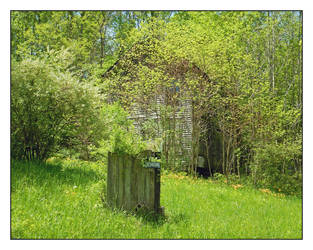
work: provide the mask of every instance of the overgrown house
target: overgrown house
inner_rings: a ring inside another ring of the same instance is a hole
[[[212,141],[213,136],[206,133],[200,133],[196,142],[195,121],[195,103],[186,83],[192,77],[200,79],[206,84],[211,82],[208,76],[196,65],[183,58],[172,58],[170,63],[162,61],[158,55],[156,55],[151,46],[147,46],[148,41],[136,43],[133,47],[120,56],[118,60],[102,75],[107,86],[108,100],[112,102],[119,100],[127,107],[130,113],[130,119],[132,119],[137,130],[145,139],[149,140],[158,141],[158,138],[162,138],[162,145],[160,149],[167,162],[170,167],[182,170],[186,170],[190,169],[191,165],[204,175],[208,177],[220,164],[218,158],[219,146],[218,142]],[[142,82],[142,72],[144,68],[146,78],[151,79],[150,74],[154,75],[157,67],[158,74],[157,82],[152,80],[153,84],[150,90],[144,90],[137,95],[129,94],[137,85],[144,84],[145,79]],[[207,149],[210,144],[210,150]]]

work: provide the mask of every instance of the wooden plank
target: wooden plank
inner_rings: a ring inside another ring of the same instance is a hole
[[[112,167],[113,171],[112,170],[113,174],[113,203],[114,207],[117,207],[118,188],[118,168],[119,170],[118,162],[118,158],[117,154],[114,153],[112,159],[113,159],[113,163]]]
[[[115,182],[114,177],[114,156],[111,152],[110,157],[110,172],[111,170],[110,178],[111,182],[110,187],[107,188],[109,188],[111,193],[110,196],[110,201],[111,199],[110,205],[112,206],[116,205],[114,203],[114,191],[115,193],[114,187],[115,183],[113,182]]]
[[[124,180],[125,180],[124,187],[124,200],[125,208],[129,210],[131,209],[131,177],[132,161],[131,156],[127,155],[125,155],[124,164],[124,171],[125,175]]]
[[[154,180],[155,184],[154,185],[154,200],[155,198],[154,205],[154,210],[157,212],[159,212],[160,206],[160,183],[161,185],[160,180],[161,176],[160,175],[160,169],[154,169],[155,173],[154,178],[155,176]]]
[[[139,175],[138,177],[139,167],[139,163],[138,159],[132,158],[132,162],[131,177],[131,205],[132,209],[135,209],[139,202],[138,193],[138,181]]]
[[[141,205],[145,205],[145,173],[142,168],[141,165],[141,163],[138,159],[137,164],[137,170],[138,178],[137,183],[138,197],[138,201]]]
[[[117,160],[118,164],[118,189],[117,206],[118,208],[122,208],[123,206],[124,187],[124,168],[123,164],[124,160],[124,155],[120,155]]]
[[[144,196],[146,206],[150,209],[151,209],[150,196],[150,169],[144,169],[142,170],[144,173],[144,177],[145,193],[145,198]]]
[[[153,169],[149,170],[151,171],[150,174],[150,184],[151,188],[150,195],[152,210],[154,210],[155,204],[154,205],[155,201],[155,170]]]
[[[149,188],[149,195],[148,199],[149,207],[151,210],[154,210],[154,199],[155,201],[154,196],[154,169],[149,169],[149,173],[148,177],[149,177],[147,181]]]
[[[122,196],[121,201],[122,199],[122,206],[120,207],[125,208],[126,204],[126,199],[125,195],[126,187],[126,176],[125,172],[126,168],[126,155],[127,157],[126,153],[125,156],[124,154],[121,160],[122,160],[122,178],[121,176],[122,182]]]
[[[107,201],[110,206],[114,205],[113,204],[112,197],[113,192],[112,187],[113,183],[112,176],[112,156],[110,152],[108,154],[108,158],[107,175]]]

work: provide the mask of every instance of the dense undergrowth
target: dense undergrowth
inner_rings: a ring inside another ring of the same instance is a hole
[[[156,218],[148,214],[138,215],[112,209],[106,206],[106,165],[102,163],[93,163],[76,160],[63,160],[51,159],[44,163],[12,161],[11,166],[11,239],[101,239],[182,239],[278,239],[302,239],[302,203],[300,198],[271,192],[267,189],[253,189],[247,185],[231,183],[226,184],[223,180],[198,179],[180,174],[168,172],[163,172],[161,178],[161,205],[165,207],[165,216]]]

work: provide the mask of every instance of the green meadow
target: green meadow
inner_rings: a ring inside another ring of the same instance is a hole
[[[265,189],[256,189],[242,185],[232,185],[208,179],[198,179],[180,174],[168,173],[162,173],[161,180],[161,206],[165,206],[165,215],[156,217],[150,214],[134,214],[112,209],[106,205],[106,165],[75,160],[63,160],[51,159],[44,163],[11,161],[11,239],[18,239],[302,239],[302,200],[298,197],[274,193]]]

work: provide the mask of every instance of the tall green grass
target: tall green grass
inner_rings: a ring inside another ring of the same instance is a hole
[[[113,210],[105,205],[106,171],[106,165],[71,160],[59,161],[54,161],[45,164],[41,163],[29,163],[13,161],[11,167],[11,238],[36,239],[139,239],[181,239],[270,239],[275,238],[302,239],[302,202],[300,198],[294,197],[278,196],[265,190],[261,191],[246,187],[226,185],[222,183],[171,174],[163,174],[161,178],[161,205],[165,207],[165,216],[156,218],[146,215],[135,215],[121,211]]]

